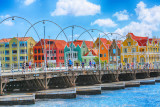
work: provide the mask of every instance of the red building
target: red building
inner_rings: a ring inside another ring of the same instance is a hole
[[[64,65],[64,49],[66,45],[66,42],[63,40],[57,40],[49,39],[45,39],[45,46],[44,43],[44,39],[42,39],[33,47],[34,53],[33,51],[34,59],[34,63],[38,64],[36,65],[38,66],[42,66],[43,62],[44,63],[46,57],[47,64],[48,63],[52,63],[57,65],[55,66],[60,66],[60,64]],[[50,53],[49,51],[50,49]]]

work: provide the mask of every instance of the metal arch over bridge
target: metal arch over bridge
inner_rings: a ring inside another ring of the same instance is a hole
[[[123,68],[111,69],[107,68],[105,64],[103,65],[101,64],[100,59],[100,53],[99,56],[99,64],[96,65],[96,67],[90,66],[86,66],[83,68],[80,64],[80,66],[76,68],[74,67],[69,69],[68,66],[58,67],[53,67],[55,66],[49,67],[47,71],[46,64],[44,68],[38,68],[35,66],[32,71],[24,71],[21,69],[17,71],[17,69],[11,70],[6,70],[2,68],[0,63],[0,95],[3,95],[3,91],[4,92],[14,91],[14,89],[18,89],[21,91],[34,91],[48,89],[57,88],[61,88],[72,87],[82,85],[90,85],[103,83],[108,82],[120,81],[131,80],[142,78],[153,77],[160,76],[160,72],[159,67],[155,67],[150,69],[148,68],[143,68],[136,69],[139,67],[133,68],[135,69],[125,67]],[[57,40],[58,36],[63,32],[68,42],[68,40],[67,35],[66,35],[64,30],[68,28],[72,28],[72,44],[73,42],[73,33],[74,27],[78,27],[84,30],[86,30],[85,31],[81,33],[77,40],[85,33],[87,32],[93,40],[94,41],[93,37],[89,31],[93,31],[95,30],[103,33],[104,34],[102,37],[108,37],[109,40],[111,40],[109,36],[107,35],[118,35],[120,36],[119,40],[126,36],[124,36],[117,33],[106,33],[100,30],[96,29],[91,29],[87,30],[81,26],[74,25],[66,27],[67,28],[62,28],[56,23],[52,21],[48,20],[42,20],[32,24],[27,20],[24,18],[16,16],[12,16],[14,17],[9,17],[0,22],[0,24],[8,19],[12,18],[13,21],[15,19],[13,18],[18,18],[23,19],[28,22],[31,26],[27,31],[24,36],[25,38],[32,27],[34,29],[39,39],[40,39],[39,35],[34,26],[35,25],[39,23],[41,23],[45,24],[45,22],[50,22],[58,26],[61,30],[59,34],[57,35],[55,40]],[[45,26],[44,28],[44,36],[45,34]],[[101,38],[99,34],[99,40]],[[99,49],[99,54],[100,52],[100,47]]]

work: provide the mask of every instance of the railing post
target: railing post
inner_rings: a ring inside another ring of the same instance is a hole
[[[36,62],[35,64],[35,73],[36,71]]]
[[[80,69],[82,69],[81,62],[80,60]]]
[[[3,71],[4,73],[5,64],[3,64]]]
[[[1,73],[1,69],[2,65],[1,64],[1,60],[0,62],[0,77],[2,74]]]
[[[61,62],[60,63],[60,71],[62,69]]]

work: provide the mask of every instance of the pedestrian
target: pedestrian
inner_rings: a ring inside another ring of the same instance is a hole
[[[90,60],[89,65],[91,69],[92,67],[92,62]]]
[[[125,69],[125,62],[123,60],[123,69]]]
[[[82,69],[84,69],[84,62],[82,62]]]
[[[78,69],[79,63],[77,61],[76,64],[77,69]]]
[[[69,70],[72,66],[72,62],[69,58],[69,62],[68,60],[69,64]]]
[[[31,70],[32,72],[31,67],[32,63],[33,62],[29,61],[29,72]]]
[[[23,71],[22,69],[22,75],[25,70],[25,62],[23,62],[22,67]]]
[[[28,72],[28,70],[29,65],[27,61],[26,63],[26,69]]]
[[[94,68],[96,68],[96,64],[94,60],[93,64]]]

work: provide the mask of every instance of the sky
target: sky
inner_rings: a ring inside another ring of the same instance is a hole
[[[23,36],[33,37],[37,41],[42,38],[44,38],[44,30],[45,32],[45,38],[49,38],[54,39],[72,40],[72,25],[77,25],[73,29],[73,40],[78,38],[82,40],[95,40],[99,35],[99,33],[101,37],[106,37],[107,39],[120,38],[126,36],[127,32],[131,32],[138,36],[149,36],[150,38],[155,37],[160,37],[160,30],[159,32],[160,24],[160,0],[0,0],[0,39],[5,38],[10,38],[18,36],[19,37],[25,37]],[[38,34],[36,34],[33,28],[29,29],[31,26],[28,22],[22,19],[21,18],[24,18],[33,24]],[[8,17],[13,17],[11,16],[16,16],[21,17],[19,18],[15,17],[15,21],[10,18],[4,21],[2,21]],[[110,32],[119,34],[103,36],[104,34]],[[42,20],[47,20],[44,24]],[[88,29],[98,29],[92,31]],[[85,30],[89,30],[88,32]]]

